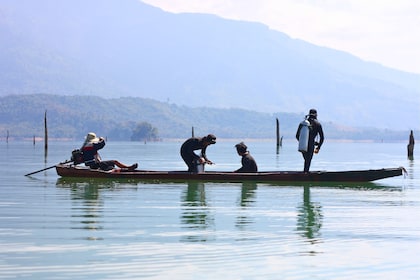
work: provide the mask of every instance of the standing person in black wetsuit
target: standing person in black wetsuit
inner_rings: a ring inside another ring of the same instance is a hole
[[[190,138],[183,143],[181,147],[180,152],[181,156],[188,167],[188,172],[198,173],[197,165],[206,163],[209,164],[213,164],[213,162],[209,160],[206,156],[206,150],[209,145],[216,143],[216,137],[212,134],[200,138],[198,137],[194,137]],[[201,156],[197,155],[194,151],[197,150],[201,150]]]
[[[242,165],[242,167],[234,171],[235,172],[242,173],[253,172],[257,172],[258,170],[256,162],[254,158],[250,155],[249,151],[247,151],[247,146],[242,142],[240,143],[235,145],[238,154],[242,157],[241,161]]]
[[[317,111],[314,109],[310,109],[309,113],[306,117],[310,124],[309,127],[309,134],[308,147],[307,151],[302,153],[304,160],[304,172],[308,174],[313,154],[313,152],[318,153],[324,141],[324,135],[321,123],[317,119]],[[296,138],[299,142],[300,131],[302,128],[302,124],[300,124],[296,133]],[[319,142],[314,141],[319,134]]]

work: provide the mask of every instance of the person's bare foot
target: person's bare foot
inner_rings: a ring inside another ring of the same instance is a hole
[[[138,165],[137,163],[134,164],[128,167],[129,172],[130,171],[134,171],[133,170],[137,169]]]

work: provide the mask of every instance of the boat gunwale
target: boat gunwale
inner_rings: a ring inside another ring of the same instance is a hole
[[[168,171],[148,170],[138,170],[128,171],[119,169],[110,171],[105,171],[72,165],[58,164],[56,167],[57,174],[62,177],[106,178],[116,178],[147,180],[186,181],[190,180],[222,182],[239,182],[246,181],[269,182],[289,181],[294,182],[300,181],[305,182],[311,181],[316,182],[368,182],[402,175],[406,172],[403,167],[359,170],[339,171],[314,171],[307,173],[300,171],[262,171],[250,173],[238,173],[231,171],[207,171],[200,173],[191,173],[187,171],[175,170]],[[79,174],[74,173],[79,172]]]

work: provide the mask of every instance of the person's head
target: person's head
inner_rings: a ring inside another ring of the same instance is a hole
[[[208,134],[205,138],[204,136],[204,141],[206,144],[207,145],[215,144],[216,142],[216,136],[212,134]]]
[[[246,153],[247,151],[247,146],[243,143],[245,142],[241,142],[235,145],[235,146],[238,154],[241,155]]]
[[[309,112],[309,117],[317,118],[317,110],[315,109],[310,109]]]
[[[95,142],[99,141],[99,138],[97,138],[96,134],[92,132],[89,132],[86,137],[85,141],[88,142]]]

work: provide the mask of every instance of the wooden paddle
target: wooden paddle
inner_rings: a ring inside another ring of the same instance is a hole
[[[24,175],[27,176],[28,176],[41,172],[55,167],[57,165],[54,165],[49,167],[36,171],[26,174]],[[64,164],[69,163],[74,161],[72,160],[68,160],[59,164]]]

